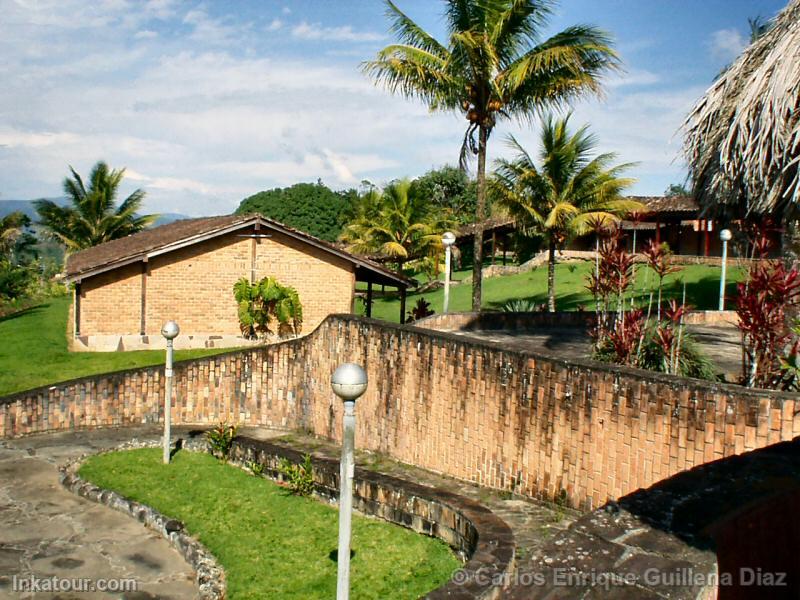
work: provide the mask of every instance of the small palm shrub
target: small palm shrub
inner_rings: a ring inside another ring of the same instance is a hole
[[[416,321],[434,315],[435,311],[431,309],[431,304],[423,298],[419,298],[413,309],[407,312],[407,322]]]
[[[279,471],[283,474],[286,479],[286,483],[292,494],[300,496],[310,496],[314,491],[313,468],[310,454],[305,454],[303,462],[299,464],[293,463],[286,458],[282,458],[279,464]]]
[[[207,431],[205,435],[209,450],[212,455],[226,461],[228,460],[233,443],[238,431],[238,426],[222,422],[213,428]]]
[[[500,309],[504,312],[532,312],[543,311],[547,308],[546,304],[539,304],[531,299],[514,299],[506,301]]]
[[[302,305],[297,292],[293,287],[281,285],[276,279],[267,276],[257,283],[251,284],[249,280],[243,277],[236,282],[233,289],[235,298],[238,305],[238,316],[242,333],[246,338],[253,339],[265,336],[274,332],[269,328],[273,321],[278,320],[278,334],[283,335],[289,332],[297,335],[301,328],[303,318]]]

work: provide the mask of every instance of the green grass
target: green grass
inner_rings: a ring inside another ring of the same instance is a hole
[[[337,567],[333,554],[337,547],[338,515],[335,508],[312,499],[292,496],[273,482],[255,477],[204,454],[177,452],[171,465],[163,465],[159,448],[115,452],[92,457],[80,468],[79,475],[102,487],[115,490],[129,498],[152,506],[163,514],[179,519],[219,560],[226,572],[229,598],[233,600],[279,598],[335,598]],[[446,582],[460,563],[444,543],[392,524],[354,515],[351,572],[351,596],[355,599],[416,598]]]
[[[0,319],[0,396],[49,384],[89,375],[164,363],[165,353],[161,350],[99,353],[89,352],[69,352],[67,348],[66,328],[70,298],[65,296],[53,298],[40,305]],[[219,349],[177,350],[175,356],[176,360],[205,356],[224,351]]]
[[[499,310],[506,301],[514,299],[530,299],[540,304],[547,302],[547,267],[543,266],[531,271],[519,274],[487,278],[483,282],[483,309]],[[683,282],[686,281],[687,304],[697,309],[716,309],[718,304],[720,268],[706,265],[690,265],[666,278],[664,295],[666,299],[681,299]],[[594,266],[591,262],[560,263],[556,267],[556,298],[558,310],[575,310],[581,305],[587,310],[593,310],[593,298],[586,288],[587,278]],[[372,314],[374,318],[395,322],[399,322],[399,299],[395,297],[375,298]],[[463,283],[452,287],[450,293],[450,312],[471,310],[471,284]],[[640,305],[648,303],[649,289],[655,286],[655,277],[648,267],[637,265],[636,293]],[[441,313],[443,304],[443,289],[422,294],[410,293],[407,297],[407,310],[411,310],[419,297],[424,297],[436,313]],[[745,271],[729,264],[726,290],[729,297],[735,292],[735,283],[743,278]],[[472,272],[465,270],[454,273],[455,280],[461,280]],[[363,303],[359,303],[359,309],[363,314]]]

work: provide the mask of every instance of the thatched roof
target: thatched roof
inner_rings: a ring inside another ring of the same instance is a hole
[[[792,0],[777,16],[771,29],[746,49],[743,53],[716,81],[692,110],[685,123],[685,150],[694,182],[695,193],[704,209],[730,207],[746,213],[767,213],[781,218],[797,210],[800,199],[800,185],[798,167],[800,160],[800,0]]]

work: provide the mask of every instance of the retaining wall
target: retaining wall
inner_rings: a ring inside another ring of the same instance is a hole
[[[367,366],[370,383],[367,393],[357,402],[357,445],[427,469],[484,485],[542,498],[566,497],[573,506],[589,509],[705,462],[800,436],[800,405],[797,394],[747,390],[738,386],[697,381],[583,360],[566,361],[410,326],[402,327],[354,316],[330,316],[309,336],[270,346],[177,363],[173,423],[208,425],[223,420],[258,426],[305,430],[337,441],[340,437],[342,405],[330,390],[330,377],[337,364],[351,360]],[[0,399],[0,438],[40,432],[158,422],[162,418],[163,369],[153,367],[72,381]]]

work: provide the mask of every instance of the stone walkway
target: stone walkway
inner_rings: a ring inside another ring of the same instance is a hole
[[[536,352],[558,357],[569,358],[588,356],[590,349],[590,342],[586,328],[562,326],[542,326],[534,330],[507,331],[503,330],[478,330],[448,331],[448,333],[500,343],[509,348]],[[741,342],[739,330],[735,327],[713,326],[699,326],[693,325],[687,327],[703,350],[727,379],[734,379],[741,373]]]
[[[50,434],[0,442],[0,598],[64,600],[86,600],[120,598],[125,600],[184,599],[195,598],[197,593],[193,571],[167,541],[128,516],[74,495],[60,486],[57,466],[95,450],[115,446],[136,436],[158,438],[156,430],[101,430],[90,432]],[[42,579],[56,577],[62,580],[90,579],[95,582],[99,580],[135,581],[136,591],[113,593],[74,591],[28,593],[14,590],[14,578],[18,582],[33,577]]]
[[[85,454],[117,446],[134,438],[141,440],[158,439],[159,429],[149,427],[38,435],[16,440],[0,441],[0,598],[63,600],[88,600],[114,598],[126,600],[175,600],[196,597],[193,571],[167,541],[127,516],[69,493],[59,484],[57,467]],[[518,560],[535,555],[556,534],[565,530],[577,517],[576,512],[495,492],[390,460],[378,455],[360,452],[356,459],[360,466],[464,495],[483,503],[510,525],[516,538]],[[131,580],[137,583],[137,591],[112,594],[95,592],[25,593],[12,591],[13,581],[31,577],[73,579],[77,578]],[[242,435],[264,439],[323,456],[338,457],[340,450],[338,446],[309,437],[243,427]],[[188,434],[188,428],[173,429],[175,437]]]

